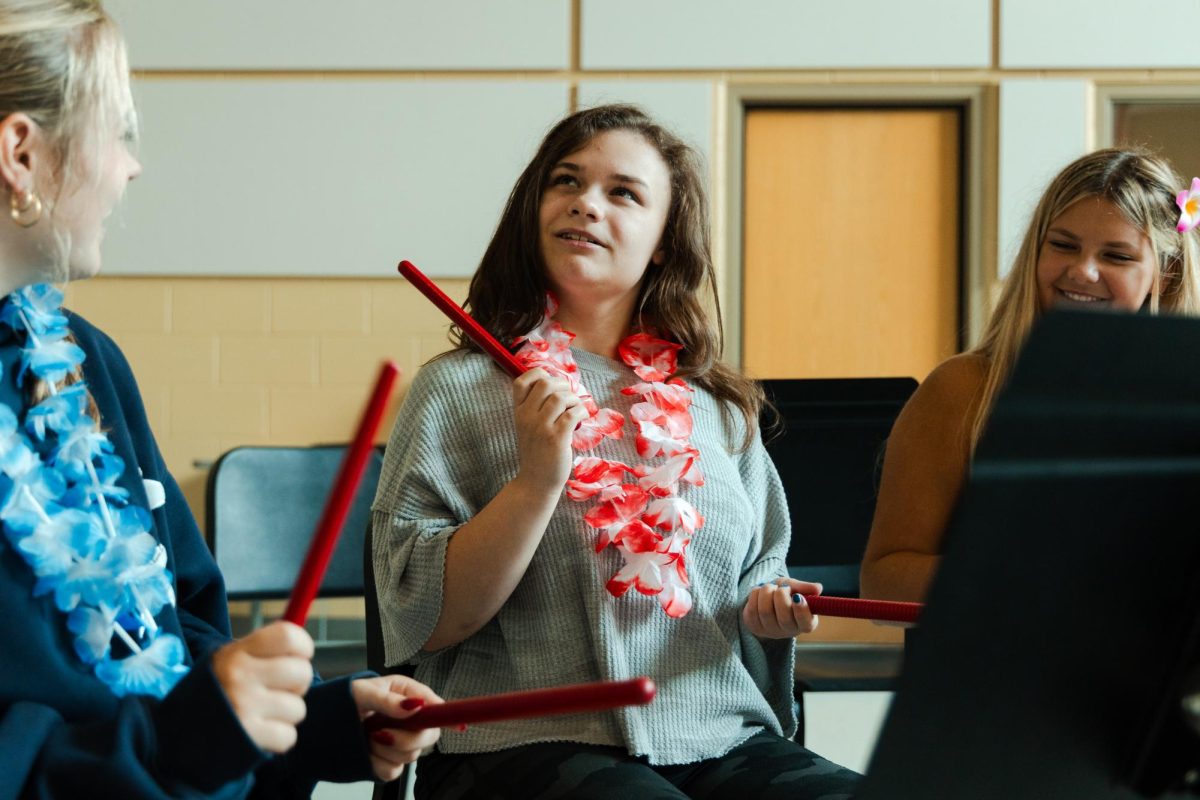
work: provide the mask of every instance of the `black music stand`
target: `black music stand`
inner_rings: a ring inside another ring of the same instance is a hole
[[[1200,765],[1200,742],[1180,725],[1179,684],[1196,667],[1200,579],[1200,321],[1128,316],[1051,314],[1035,331],[981,443],[973,471],[948,534],[945,556],[861,792],[860,800],[1039,798],[1094,800],[1164,796],[1190,764]]]
[[[898,414],[918,385],[912,377],[897,378],[768,379],[760,381],[778,414],[777,422],[768,411],[763,416],[764,439],[787,496],[793,534],[786,560],[791,576],[823,583],[825,594],[856,597],[859,593],[859,569],[873,518],[884,445]]]

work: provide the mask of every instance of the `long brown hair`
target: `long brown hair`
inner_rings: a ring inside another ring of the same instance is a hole
[[[972,450],[980,437],[998,393],[1009,377],[1019,350],[1040,312],[1037,287],[1037,261],[1051,223],[1072,205],[1085,198],[1103,198],[1117,207],[1131,224],[1147,235],[1158,267],[1146,305],[1147,312],[1192,315],[1200,314],[1200,248],[1196,231],[1180,233],[1175,229],[1179,211],[1175,203],[1176,192],[1187,187],[1167,161],[1143,149],[1104,149],[1085,155],[1065,167],[1046,188],[1033,214],[994,311],[977,346],[971,352],[984,356],[988,365],[977,413],[968,426]]]
[[[545,314],[546,269],[539,244],[539,208],[552,170],[564,157],[583,148],[596,136],[607,131],[631,131],[643,137],[660,154],[670,173],[671,198],[662,239],[662,264],[649,263],[640,288],[634,323],[639,329],[653,328],[682,345],[677,375],[711,392],[727,416],[735,406],[745,419],[747,433],[742,448],[752,442],[763,401],[762,387],[720,360],[724,345],[715,270],[712,260],[708,202],[702,177],[701,160],[690,146],[633,105],[604,105],[582,110],[563,119],[552,128],[513,188],[493,236],[470,283],[466,308],[483,327],[507,345],[539,323]],[[451,334],[459,350],[477,348],[455,327]]]

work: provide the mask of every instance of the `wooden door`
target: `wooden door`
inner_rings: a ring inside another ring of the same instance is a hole
[[[746,113],[744,184],[742,362],[747,372],[757,378],[914,377],[921,381],[934,366],[957,351],[960,331],[961,227],[961,114],[956,108],[772,108]],[[827,617],[807,640],[900,641],[901,629]]]
[[[758,378],[911,376],[921,380],[940,361],[956,352],[960,327],[961,114],[957,108],[824,109],[772,108],[749,111],[746,115],[744,189],[742,363],[750,374]]]

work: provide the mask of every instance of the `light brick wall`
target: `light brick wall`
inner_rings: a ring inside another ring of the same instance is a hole
[[[404,372],[379,436],[385,441],[402,396],[419,365],[448,347],[446,318],[401,279],[100,278],[67,286],[67,305],[105,330],[123,349],[135,371],[152,426],[170,470],[179,481],[200,524],[204,524],[205,467],[227,450],[240,445],[305,445],[349,440],[382,359],[393,359]],[[439,283],[456,301],[465,298],[467,281],[445,280]]]

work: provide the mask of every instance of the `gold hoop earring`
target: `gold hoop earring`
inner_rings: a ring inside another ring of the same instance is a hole
[[[35,192],[29,190],[20,195],[14,188],[10,195],[10,216],[14,223],[24,228],[32,227],[41,219],[43,208],[42,202]],[[27,212],[31,215],[26,216]]]

